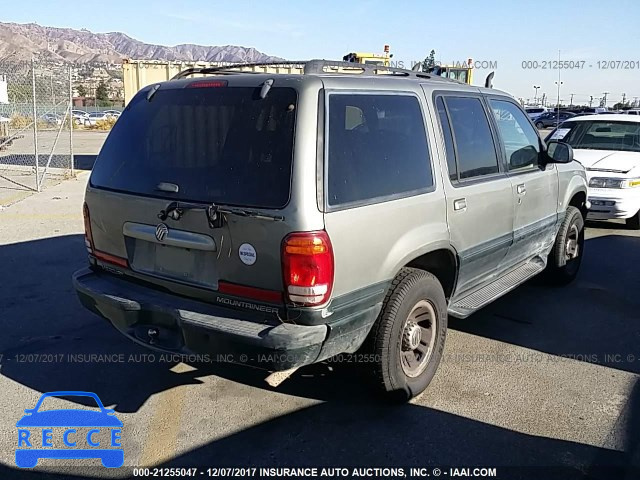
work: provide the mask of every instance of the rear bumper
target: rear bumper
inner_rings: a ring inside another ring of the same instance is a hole
[[[355,351],[362,343],[376,319],[380,305],[339,318],[332,317],[331,323],[316,325],[298,325],[291,323],[275,322],[266,315],[242,312],[184,298],[127,281],[110,274],[105,274],[84,268],[73,275],[73,283],[82,304],[90,310],[106,319],[123,334],[135,342],[160,351],[183,355],[199,354],[195,361],[241,363],[269,370],[283,370],[310,364],[340,353]],[[158,332],[154,339],[149,334],[151,328]]]

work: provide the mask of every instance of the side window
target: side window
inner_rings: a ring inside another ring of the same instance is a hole
[[[510,171],[516,171],[535,167],[538,163],[540,150],[539,137],[522,111],[514,104],[508,101],[490,99],[490,102],[504,146],[508,167]]]
[[[457,155],[457,163],[459,171],[459,179],[464,180],[497,173],[499,173],[498,160],[487,116],[480,99],[473,97],[450,97],[446,96],[445,103],[451,123]]]
[[[330,94],[328,113],[328,201],[331,206],[341,205],[406,193],[424,191],[434,185],[424,122],[418,99],[413,95],[351,94]]]
[[[449,176],[452,181],[456,181],[458,178],[458,173],[456,163],[455,151],[451,129],[442,97],[438,97],[436,100],[436,105],[443,134],[444,139]]]

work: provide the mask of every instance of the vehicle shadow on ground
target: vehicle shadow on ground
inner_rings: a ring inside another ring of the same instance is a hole
[[[629,455],[637,445],[640,434],[640,383],[636,383],[625,410],[625,453],[559,440],[525,434],[434,409],[411,404],[395,406],[373,403],[369,400],[354,403],[328,402],[307,408],[272,420],[190,451],[170,461],[166,465],[222,465],[282,465],[282,461],[294,465],[335,466],[370,466],[374,465],[421,466],[489,465],[494,466],[562,466],[568,468],[562,472],[561,479],[581,478],[584,473],[596,478],[623,478],[630,461]],[[548,478],[555,478],[551,472],[514,471],[508,478]],[[592,465],[617,467],[617,471],[600,471]]]
[[[71,274],[87,264],[83,235],[71,235],[0,246],[0,303],[3,307],[0,316],[0,330],[1,374],[40,392],[83,389],[97,393],[105,405],[115,405],[117,412],[135,412],[154,393],[189,383],[201,383],[187,373],[175,374],[169,369],[176,363],[170,362],[150,361],[150,351],[126,340],[105,321],[85,310],[80,304],[71,283]],[[87,399],[86,404],[93,407],[93,402]]]
[[[591,228],[595,229],[610,230],[625,230],[632,231],[632,229],[626,225],[624,221],[608,221],[588,220],[585,225],[587,229]]]
[[[383,405],[367,387],[368,383],[353,365],[325,363],[302,369],[277,389],[282,394],[318,399],[324,402],[271,420],[201,446],[172,460],[167,464],[189,466],[238,465],[442,465],[566,465],[573,469],[561,472],[562,479],[578,478],[589,465],[616,465],[624,469],[640,435],[640,389],[637,384],[621,419],[628,441],[624,453],[577,443],[529,435],[414,404],[395,406]],[[81,308],[71,284],[71,273],[87,264],[83,235],[71,235],[0,246],[0,295],[1,361],[0,374],[36,391],[81,390],[95,392],[106,406],[113,406],[117,412],[136,412],[152,395],[182,385],[200,384],[205,376],[214,375],[267,390],[264,372],[230,365],[197,365],[193,371],[174,373],[172,362],[144,361],[151,352],[126,340],[107,323]],[[636,317],[640,300],[636,297],[638,278],[633,272],[640,259],[639,238],[612,235],[586,241],[587,255],[579,280],[566,290],[566,304],[557,318],[545,317],[544,303],[558,300],[552,289],[531,282],[466,321],[452,321],[452,328],[555,354],[594,351],[625,352],[638,345],[638,325],[628,320]],[[124,355],[123,363],[104,356],[100,362],[86,355]],[[541,478],[538,472],[521,472],[508,478]],[[623,472],[608,473],[590,478],[625,478]],[[2,479],[18,473],[19,478],[27,478],[25,472],[7,469]],[[16,415],[32,405],[18,405]],[[613,367],[638,372],[625,364]],[[553,478],[547,471],[542,477]]]
[[[544,279],[539,276],[464,320],[450,319],[450,328],[555,355],[573,358],[629,372],[640,374],[640,295],[640,276],[637,269],[640,264],[640,237],[611,234],[586,240],[584,259],[578,277],[572,284],[562,287],[552,287],[545,284]],[[553,315],[549,314],[549,305],[553,305]],[[560,288],[563,295],[557,295]]]
[[[410,467],[439,467],[484,466],[496,468],[499,479],[592,480],[633,480],[640,475],[639,465],[632,466],[630,455],[640,436],[639,422],[640,383],[636,385],[629,404],[626,436],[629,440],[624,453],[582,444],[526,434],[425,407],[413,405],[392,406],[366,403],[356,405],[337,402],[326,402],[293,412],[232,434],[189,451],[166,462],[160,467],[200,467],[204,469],[217,466],[256,467],[404,467],[408,476]],[[67,474],[59,475],[5,468],[2,478],[69,478],[106,476],[111,474],[98,467],[83,469],[65,469]]]

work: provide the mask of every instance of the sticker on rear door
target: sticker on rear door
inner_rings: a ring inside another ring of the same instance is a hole
[[[242,262],[247,265],[252,265],[256,262],[257,258],[256,251],[252,245],[248,243],[243,243],[239,248],[239,257]]]

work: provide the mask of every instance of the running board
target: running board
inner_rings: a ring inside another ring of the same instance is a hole
[[[489,284],[461,298],[454,299],[449,306],[448,313],[454,317],[459,318],[465,318],[500,297],[512,290],[532,277],[544,270],[545,264],[543,260],[539,258],[535,258]]]

